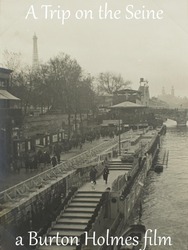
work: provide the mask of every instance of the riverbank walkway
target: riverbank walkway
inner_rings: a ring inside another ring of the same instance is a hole
[[[105,182],[103,179],[103,175],[101,175],[97,178],[96,183],[96,185],[90,182],[88,182],[81,187],[80,186],[79,191],[88,191],[103,192],[108,188],[112,189],[112,185],[114,181],[115,180],[116,180],[118,176],[127,174],[129,170],[130,170],[132,166],[121,163],[121,166],[120,163],[121,162],[120,158],[114,158],[116,159],[112,159],[111,163],[114,162],[114,163],[112,166],[109,162],[109,172],[107,184]],[[115,164],[118,163],[117,165]]]
[[[30,171],[26,171],[26,169],[25,168],[21,168],[19,172],[17,172],[13,171],[5,175],[0,175],[0,192],[9,188],[20,183],[20,182],[24,181],[41,173],[47,170],[48,169],[52,168],[52,164],[48,164],[45,168],[41,169],[39,168],[35,170]],[[95,140],[91,143],[89,142],[85,142],[82,147],[82,149],[79,148],[70,150],[69,152],[63,152],[61,155],[61,163],[66,161],[80,154],[97,146],[111,139],[107,137],[105,138],[101,138],[97,140]]]

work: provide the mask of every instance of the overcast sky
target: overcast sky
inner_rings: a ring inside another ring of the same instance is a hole
[[[100,72],[109,71],[122,74],[125,79],[133,82],[132,88],[138,89],[140,77],[146,78],[149,82],[151,96],[160,94],[163,85],[168,93],[174,85],[176,95],[184,96],[188,96],[188,0],[90,0],[21,0],[17,1],[13,0],[0,0],[0,65],[3,66],[3,61],[2,54],[5,49],[16,52],[21,52],[23,57],[23,61],[28,64],[32,64],[32,38],[35,31],[38,38],[38,45],[39,59],[44,62],[62,51],[75,58],[85,71],[95,76]],[[125,20],[124,15],[126,6],[131,4],[134,6],[134,9],[142,9],[143,4],[146,9],[156,10],[161,9],[164,11],[163,20]],[[41,6],[45,4],[51,4],[54,10],[59,4],[62,10],[70,10],[71,16],[63,26],[57,18],[45,20]],[[118,20],[99,20],[98,15],[99,6],[103,6],[106,2],[111,10],[121,10],[121,18]],[[79,9],[93,10],[93,20],[76,20],[74,13]],[[38,18],[36,21],[30,14],[27,20],[25,18],[31,4],[35,9],[35,13]]]

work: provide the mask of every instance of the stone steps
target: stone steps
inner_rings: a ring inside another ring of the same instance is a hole
[[[94,195],[95,196],[96,195],[101,196],[103,192],[97,191],[78,191],[76,195],[76,196],[80,194],[85,194]]]
[[[74,198],[71,202],[72,203],[81,203],[79,202],[86,203],[84,202],[89,203],[95,203],[95,204],[99,202],[101,197],[99,198],[91,197],[93,198],[83,197],[78,197]]]
[[[61,213],[60,218],[57,220],[55,225],[53,225],[51,230],[48,234],[47,236],[53,237],[58,235],[59,233],[59,237],[64,237],[62,236],[71,237],[77,236],[78,238],[84,231],[87,226],[88,222],[91,218],[96,207],[100,200],[102,196],[102,192],[92,191],[78,191],[74,198],[73,199],[63,213]],[[66,250],[75,250],[77,246],[56,246],[56,241],[53,241],[51,246],[39,247],[39,250],[55,250],[60,249],[62,248]],[[58,243],[61,243],[61,239],[62,238],[58,239]]]
[[[93,193],[95,194],[83,193],[78,193],[76,196],[76,198],[99,198],[100,200],[101,196],[102,195],[98,194]]]
[[[83,202],[85,203],[79,202],[70,202],[72,203],[68,206],[71,208],[73,207],[84,208],[95,208],[96,207],[96,203],[92,202]]]
[[[128,167],[132,167],[132,164],[128,164],[120,162],[111,162],[110,161],[109,166],[121,166]]]
[[[107,164],[109,165],[119,165],[128,166],[132,166],[132,164],[119,161],[112,161]]]
[[[67,223],[59,224],[59,223],[54,226],[53,229],[56,230],[70,230],[74,231],[79,230],[84,230],[87,224],[88,223],[82,224],[76,224],[73,222],[70,224],[65,224]]]
[[[76,213],[80,213],[80,212],[84,213],[93,212],[95,209],[95,207],[73,207],[75,206],[71,207],[70,206],[64,211],[67,213],[73,212]]]
[[[88,222],[88,218],[83,219],[85,218],[72,218],[68,217],[70,218],[61,218],[56,222],[59,224],[72,224],[70,225],[74,224],[77,225],[75,224],[83,225],[81,224],[86,225]]]
[[[93,213],[94,212],[81,213],[83,212],[75,213],[75,214],[71,212],[67,212],[65,211],[61,218],[81,218],[85,219],[88,218],[88,221],[90,219]]]
[[[58,232],[60,237],[66,236],[70,237],[75,236],[79,236],[84,232],[84,228],[82,231],[82,229],[78,230],[79,229],[75,230],[58,230],[60,229],[56,230],[54,229],[47,235],[50,236],[56,236]]]
[[[126,163],[124,163],[120,161],[113,161],[109,162],[109,170],[111,171],[115,170],[113,171],[118,170],[123,170],[128,171],[132,168],[132,164]]]

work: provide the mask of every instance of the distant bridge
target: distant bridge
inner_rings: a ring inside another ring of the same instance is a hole
[[[169,119],[173,120],[177,122],[177,126],[186,126],[186,124],[188,120],[188,109],[179,108],[163,108],[151,107],[154,112],[154,114],[161,118],[161,119],[165,119],[163,120]]]

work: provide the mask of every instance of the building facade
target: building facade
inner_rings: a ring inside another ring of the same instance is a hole
[[[21,124],[22,117],[21,112],[21,106],[20,99],[14,96],[9,92],[8,93],[9,85],[10,75],[12,72],[11,70],[3,68],[0,68],[0,172],[3,172],[9,169],[14,160],[13,149],[13,139],[17,132],[18,128]]]

